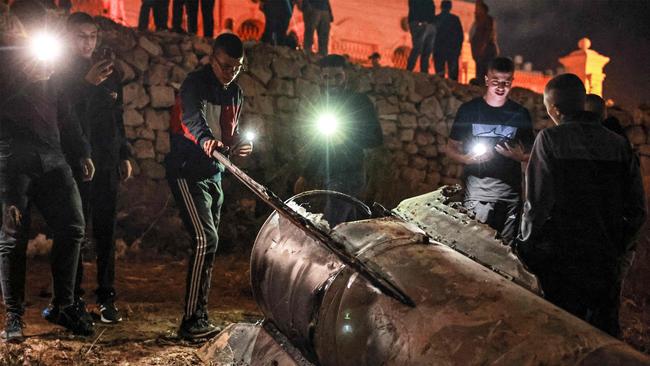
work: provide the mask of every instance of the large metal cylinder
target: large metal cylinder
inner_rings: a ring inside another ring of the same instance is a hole
[[[444,245],[430,243],[427,235],[415,226],[395,217],[363,220],[341,224],[334,229],[334,234],[345,237],[353,254],[376,265],[417,304],[411,308],[383,294],[347,267],[299,228],[273,213],[260,230],[253,249],[251,263],[251,279],[255,299],[264,314],[306,357],[323,366],[410,365],[650,365],[647,357],[553,305],[536,295]]]

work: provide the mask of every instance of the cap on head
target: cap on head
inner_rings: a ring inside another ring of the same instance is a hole
[[[334,67],[339,67],[344,68],[347,64],[347,60],[343,56],[336,54],[331,54],[324,57],[319,61],[319,65],[321,68]]]
[[[561,114],[568,115],[583,111],[585,106],[586,92],[584,85],[580,78],[574,74],[566,73],[555,77],[546,84],[544,93],[545,97],[549,99],[549,103],[553,104]]]
[[[237,35],[230,33],[223,33],[216,38],[213,43],[213,52],[216,53],[220,50],[227,54],[229,56],[233,58],[238,59],[244,56],[243,44],[241,40]]]

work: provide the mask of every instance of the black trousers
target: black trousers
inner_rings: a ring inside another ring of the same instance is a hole
[[[292,14],[283,14],[265,13],[265,29],[261,40],[263,42],[275,45],[287,45],[287,32]]]
[[[440,76],[444,76],[445,72],[445,64],[448,69],[448,78],[454,80],[458,80],[459,68],[459,62],[458,64],[459,54],[452,55],[441,53],[434,53],[434,65],[436,74]]]
[[[61,164],[44,171],[39,156],[35,154],[24,157],[4,159],[0,160],[0,203],[2,211],[2,227],[0,231],[0,283],[7,312],[22,315],[24,311],[24,300],[26,269],[26,253],[30,223],[30,209],[33,204],[40,211],[53,234],[53,244],[51,255],[54,297],[52,303],[57,306],[64,307],[73,304],[73,291],[80,246],[84,237],[84,221],[79,192],[69,167],[61,157]]]
[[[489,202],[470,200],[464,200],[464,207],[473,212],[477,221],[488,224],[492,228],[496,230],[499,234],[500,239],[507,244],[511,244],[517,235],[519,223],[520,211],[520,203],[517,201],[505,201]]]
[[[168,14],[168,0],[142,0],[141,6],[139,14],[138,25],[138,30],[145,30],[148,28],[150,12],[153,12],[153,17],[155,26],[157,31],[163,30],[167,28]]]
[[[186,285],[184,319],[207,317],[207,309],[213,265],[218,245],[218,228],[224,197],[220,181],[209,179],[196,181],[182,178],[177,179],[169,178],[168,182],[185,226],[192,239],[192,254],[189,262]]]
[[[412,22],[410,25],[410,29],[412,41],[412,49],[407,61],[407,70],[412,71],[414,68],[419,56],[420,59],[420,71],[423,73],[428,73],[429,61],[431,57],[433,50],[436,32],[436,27],[432,24],[421,22]]]
[[[117,194],[119,185],[119,177],[118,168],[107,170],[97,170],[92,181],[84,182],[76,175],[77,181],[82,199],[84,216],[87,223],[92,223],[92,234],[95,241],[97,260],[97,288],[95,292],[99,304],[115,298],[114,280],[115,276],[115,242],[114,235],[115,231]],[[82,256],[80,254],[75,285],[75,296],[80,297],[84,295],[84,291],[82,287],[83,273]]]
[[[173,1],[172,24],[172,28],[174,31],[178,31],[182,30],[182,25],[183,7],[185,7],[187,13],[188,33],[196,34],[198,29],[198,15],[199,1],[200,1],[201,12],[203,19],[203,29],[204,37],[212,38],[214,33],[214,10],[215,0],[175,0]]]

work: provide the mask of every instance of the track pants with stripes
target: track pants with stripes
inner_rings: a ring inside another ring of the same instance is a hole
[[[221,207],[223,203],[223,193],[220,180],[209,179],[201,180],[194,180],[182,178],[169,178],[168,181],[184,224],[192,239],[192,255],[189,262],[185,299],[185,319],[207,317],[207,306],[210,288],[212,270],[218,243],[218,228]]]

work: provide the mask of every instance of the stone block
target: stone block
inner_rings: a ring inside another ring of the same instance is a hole
[[[375,106],[377,110],[377,112],[379,116],[390,115],[395,115],[399,113],[399,105],[389,103],[389,101],[385,99],[381,98],[383,99],[378,99]]]
[[[238,85],[240,86],[243,92],[246,97],[254,97],[263,94],[266,90],[263,84],[262,84],[248,73],[242,73],[239,77],[237,81]]]
[[[307,64],[302,70],[302,74],[304,79],[311,82],[315,83],[319,83],[321,79],[320,74],[320,69],[317,65],[311,64]]]
[[[155,132],[145,126],[141,126],[141,127],[136,128],[136,138],[141,139],[153,141],[155,140]]]
[[[423,171],[408,167],[402,169],[400,176],[406,183],[410,185],[414,185],[417,183],[422,183],[426,177],[426,173]]]
[[[429,117],[425,116],[422,116],[417,119],[417,127],[424,130],[430,129],[433,125],[433,123],[431,119]]]
[[[158,57],[162,56],[163,52],[162,47],[157,43],[151,39],[143,35],[141,35],[138,40],[138,45],[149,54],[154,57]]]
[[[438,150],[436,146],[434,145],[430,145],[426,146],[423,146],[419,148],[420,154],[428,158],[438,157]]]
[[[421,102],[420,109],[420,113],[424,114],[430,118],[434,121],[438,121],[443,119],[444,113],[440,104],[437,98],[433,96],[425,99]]]
[[[400,167],[405,166],[407,166],[409,162],[409,155],[403,151],[397,151],[392,155],[393,164]]]
[[[146,85],[166,85],[169,80],[169,77],[172,66],[156,63],[151,65],[145,75],[144,81]]]
[[[165,154],[169,153],[170,149],[170,137],[168,132],[162,131],[158,130],[160,131],[156,131],[155,150],[157,152],[161,154]]]
[[[252,112],[265,115],[273,115],[275,111],[273,104],[273,100],[272,97],[264,96],[258,96],[250,99],[254,99],[252,101],[251,113]]]
[[[147,127],[153,130],[159,130],[164,131],[169,129],[170,125],[170,112],[166,110],[158,110],[151,108],[147,108],[145,111],[145,118]]]
[[[192,41],[193,48],[196,54],[200,56],[207,55],[211,55],[213,51],[212,47],[204,38],[194,37]]]
[[[298,108],[299,104],[299,99],[297,98],[290,98],[282,96],[280,96],[277,100],[277,106],[280,111],[292,112],[296,112]]]
[[[175,96],[173,87],[161,86],[153,86],[150,88],[151,100],[151,106],[155,108],[165,108],[173,106],[175,102]]]
[[[148,68],[149,64],[149,55],[144,49],[140,47],[136,47],[132,52],[126,54],[125,60],[134,67],[141,72],[145,72]]]
[[[413,141],[415,133],[415,129],[401,129],[399,132],[399,137],[400,141],[405,142],[409,142]]]
[[[272,61],[271,67],[277,78],[295,79],[301,76],[301,71],[300,67],[296,67],[295,63],[291,60],[287,58],[281,57],[277,57]]]
[[[290,80],[276,79],[271,80],[268,86],[267,94],[272,95],[282,95],[291,97],[295,96],[294,83]]]
[[[125,126],[133,127],[142,125],[144,122],[144,118],[143,118],[141,113],[135,109],[131,108],[125,108],[123,114],[123,122]]]
[[[650,156],[650,144],[642,144],[644,145],[640,145],[637,147],[638,151],[639,154],[645,156]]]
[[[415,88],[414,93],[424,98],[430,97],[435,91],[435,86],[428,75],[417,73],[414,76],[414,86]]]
[[[164,179],[166,174],[164,166],[157,162],[153,159],[148,159],[140,161],[140,169],[142,174],[147,177],[151,179]]]
[[[445,138],[447,138],[449,135],[449,130],[448,125],[444,122],[439,122],[434,125],[434,131],[439,135]]]
[[[177,44],[164,44],[163,47],[164,53],[166,57],[175,57],[182,56],[182,52],[180,46]]]
[[[426,158],[416,155],[415,156],[411,156],[410,159],[409,166],[412,168],[419,170],[425,170],[428,164],[428,160]]]
[[[258,79],[262,83],[265,85],[269,83],[269,81],[273,78],[273,74],[270,65],[270,60],[261,58],[253,59],[249,66],[249,73]]]
[[[416,128],[417,126],[417,119],[415,115],[411,114],[403,113],[398,116],[399,126],[402,128]]]
[[[155,159],[155,152],[154,147],[151,141],[142,139],[137,139],[133,145],[134,153],[135,157],[140,160],[145,159]]]
[[[425,178],[425,183],[431,186],[435,187],[439,186],[442,178],[439,172],[432,172],[432,173],[428,173]]]
[[[414,103],[406,102],[401,102],[400,104],[399,102],[399,107],[400,111],[404,113],[404,112],[414,114],[418,114],[417,108],[416,108]]]
[[[418,130],[415,134],[415,143],[419,146],[428,146],[433,144],[435,140],[434,136],[429,132],[424,131],[422,130]]]
[[[397,125],[394,121],[386,120],[381,119],[380,122],[381,127],[383,135],[392,135],[396,134],[398,130]]]
[[[402,145],[401,141],[396,137],[394,136],[385,136],[384,139],[384,147],[392,151],[398,151],[401,149]]]
[[[404,152],[405,152],[410,155],[414,155],[418,153],[419,149],[417,145],[415,143],[409,142],[410,143],[405,143],[403,147]]]
[[[139,82],[133,82],[128,84],[123,87],[123,104],[126,106],[138,108],[143,108],[149,103],[150,99],[146,92],[144,88]]]
[[[199,60],[196,55],[192,53],[189,53],[184,56],[183,63],[183,67],[186,71],[190,72],[196,69],[199,64]]]
[[[184,69],[181,67],[177,66],[173,66],[172,70],[171,71],[171,76],[169,80],[171,84],[182,84],[182,82],[186,79],[188,72]]]
[[[132,140],[136,138],[136,135],[135,128],[129,126],[125,126],[125,136],[127,139],[128,140]]]
[[[116,58],[115,61],[115,66],[116,68],[119,72],[121,76],[121,82],[124,83],[134,80],[136,77],[135,71],[133,69],[128,63],[123,60]]]
[[[300,78],[295,81],[295,88],[296,96],[312,100],[317,99],[320,95],[320,87],[318,84],[308,81],[304,79]]]

